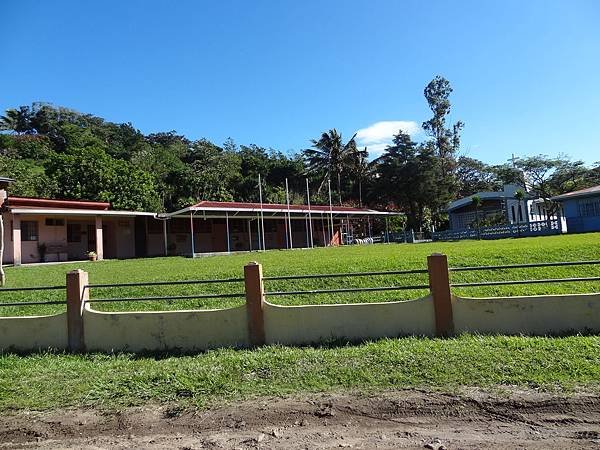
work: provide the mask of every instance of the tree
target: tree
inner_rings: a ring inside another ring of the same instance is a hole
[[[453,90],[448,80],[440,76],[436,76],[425,88],[424,95],[433,114],[432,118],[422,124],[424,131],[430,136],[430,140],[425,144],[438,159],[436,181],[443,189],[439,192],[445,194],[437,208],[432,210],[435,222],[440,222],[441,220],[443,206],[456,197],[458,186],[455,172],[456,166],[456,155],[460,147],[460,133],[464,124],[459,121],[448,127],[447,122],[447,117],[450,113],[451,107],[449,97]]]
[[[542,199],[549,218],[557,212],[559,206],[556,202],[552,201],[552,197],[558,195],[571,191],[571,190],[586,187],[586,175],[587,171],[581,161],[571,162],[568,158],[563,155],[553,158],[543,155],[537,155],[519,159],[516,163],[517,168],[522,171],[527,190],[533,193]]]
[[[433,140],[436,155],[444,160],[447,170],[453,169],[453,163],[460,146],[460,132],[464,125],[461,121],[456,122],[451,128],[447,128],[446,121],[451,109],[449,97],[453,90],[448,80],[440,76],[436,76],[426,87],[424,91],[424,95],[433,114],[432,118],[422,124],[422,127],[425,131]]]
[[[355,145],[352,150],[349,152],[347,165],[349,172],[356,181],[358,188],[358,194],[359,206],[362,207],[363,203],[363,183],[372,173],[371,166],[368,161],[368,151],[366,146],[361,150]]]
[[[81,199],[110,202],[115,209],[136,210],[156,210],[160,209],[159,198],[152,176],[148,173],[134,167],[128,162],[110,157],[101,149],[88,148],[75,154],[54,154],[47,163],[46,172],[54,186],[54,197],[60,198]]]
[[[342,204],[341,181],[342,172],[347,168],[348,156],[356,146],[355,138],[356,134],[347,142],[343,143],[342,135],[335,129],[324,132],[318,140],[312,140],[312,148],[303,151],[308,173],[315,173],[323,175],[318,191],[320,191],[327,180],[331,180],[332,176],[335,176],[337,180],[337,192],[340,206]]]
[[[457,194],[459,198],[467,197],[478,192],[487,191],[493,191],[499,188],[498,178],[494,172],[492,167],[476,159],[462,156],[458,160],[456,174],[459,187]]]
[[[420,230],[424,225],[428,210],[439,207],[437,202],[439,197],[438,186],[436,179],[438,168],[437,161],[428,146],[419,146],[413,142],[408,134],[400,130],[382,156],[373,161],[373,167],[376,172],[376,188],[371,194],[371,201],[374,197],[395,205],[408,214],[407,226],[414,230]]]
[[[4,116],[0,116],[0,131],[12,131],[18,134],[29,133],[31,130],[31,112],[28,106],[22,106],[18,109],[8,109]]]

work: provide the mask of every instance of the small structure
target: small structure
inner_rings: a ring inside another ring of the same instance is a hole
[[[560,202],[566,219],[568,233],[576,233],[596,231],[600,231],[600,185],[588,188],[553,197],[552,200]]]
[[[566,228],[566,222],[562,216],[560,209],[554,214],[550,214],[543,199],[537,198],[530,193],[525,193],[523,200],[517,200],[517,191],[523,189],[517,185],[505,185],[502,192],[480,192],[468,197],[462,198],[450,203],[448,209],[450,226],[449,230],[432,233],[432,240],[481,239],[497,239],[509,237],[532,236],[555,234],[561,234]],[[473,201],[474,196],[479,197],[480,201],[477,207]]]
[[[338,206],[267,204],[254,203],[202,201],[192,206],[171,213],[158,215],[158,218],[164,220],[164,238],[168,254],[179,254],[194,255],[236,251],[248,251],[266,249],[281,249],[308,248],[316,246],[333,246],[351,243],[356,236],[355,225],[362,224],[367,231],[363,237],[370,237],[371,221],[374,217],[384,218],[387,225],[387,217],[400,214],[369,209]],[[160,236],[149,234],[149,248],[153,251],[161,247]]]
[[[536,200],[529,194],[525,194],[525,199],[520,202],[514,197],[517,191],[522,189],[519,185],[504,185],[503,191],[497,192],[489,191],[476,193],[472,196],[462,198],[452,202],[447,209],[449,214],[450,230],[459,230],[473,228],[478,217],[483,222],[491,220],[500,223],[510,224],[515,223],[525,223],[540,220],[543,215],[543,205],[540,207],[538,199],[537,208],[532,207]],[[481,199],[481,203],[476,211],[472,199],[475,195]]]
[[[95,252],[99,260],[106,258],[130,258],[138,256],[146,256],[146,243],[144,239],[148,220],[154,220],[155,213],[109,210],[109,203],[84,201],[74,201],[16,197],[10,196],[4,201],[3,216],[6,228],[4,262],[16,265],[35,262],[79,260],[88,259],[87,252]]]

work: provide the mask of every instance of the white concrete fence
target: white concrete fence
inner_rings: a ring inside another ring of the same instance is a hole
[[[253,262],[244,267],[245,305],[233,308],[209,310],[131,312],[102,312],[91,309],[87,273],[78,269],[67,274],[67,312],[56,315],[0,318],[0,350],[34,351],[51,348],[75,352],[92,351],[173,351],[194,352],[223,347],[244,348],[269,344],[302,345],[344,340],[352,342],[409,335],[435,337],[445,337],[467,332],[473,333],[524,335],[550,335],[589,332],[600,333],[600,294],[586,294],[472,299],[452,296],[446,255],[430,255],[428,259],[429,295],[414,300],[371,303],[289,306],[279,306],[267,302],[261,265]]]

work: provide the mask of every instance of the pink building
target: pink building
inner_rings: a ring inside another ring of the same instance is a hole
[[[114,211],[109,209],[110,204],[99,202],[56,200],[16,197],[10,196],[5,202],[3,210],[5,229],[3,262],[17,264],[45,261],[62,261],[87,259],[90,251],[96,252],[98,259],[111,258],[132,258],[138,256],[146,256],[146,244],[145,239],[148,219],[154,221],[155,214],[148,212]]]

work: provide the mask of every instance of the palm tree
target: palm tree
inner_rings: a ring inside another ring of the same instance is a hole
[[[31,115],[28,107],[23,106],[18,109],[10,109],[6,110],[5,115],[0,117],[0,131],[12,131],[20,134],[30,130],[30,125]]]
[[[515,192],[514,197],[518,202],[517,223],[517,227],[518,235],[520,238],[520,226],[521,206],[521,202],[525,199],[526,195],[524,191],[520,189]]]
[[[372,168],[368,161],[368,151],[366,146],[361,151],[355,145],[348,156],[348,167],[350,172],[356,179],[358,185],[359,201],[359,206],[362,207],[362,185],[364,180],[371,174]]]
[[[482,202],[482,201],[481,197],[477,195],[473,195],[471,198],[472,203],[475,208],[476,214],[476,218],[477,234],[479,240],[480,238],[480,227],[479,212],[479,208]]]
[[[334,174],[337,179],[337,190],[340,204],[342,203],[341,192],[341,174],[347,168],[348,156],[356,145],[355,140],[356,134],[344,145],[342,136],[336,129],[332,129],[324,132],[318,140],[311,140],[312,144],[312,148],[303,150],[303,155],[307,163],[307,171],[310,173],[325,173],[318,190],[320,192],[326,181],[331,179]]]

